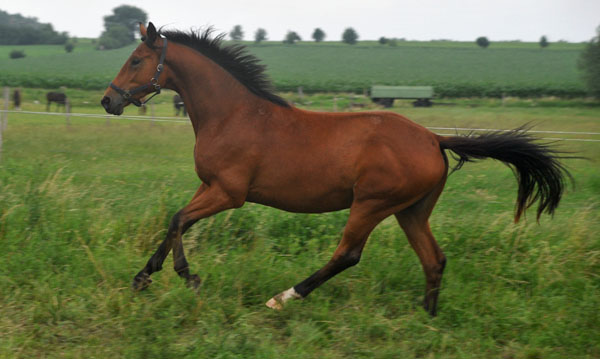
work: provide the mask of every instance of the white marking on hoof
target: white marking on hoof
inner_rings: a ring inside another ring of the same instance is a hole
[[[269,308],[277,310],[282,310],[285,302],[292,298],[301,300],[302,296],[296,292],[293,287],[275,296],[269,300],[266,304]]]
[[[266,304],[266,306],[270,308],[275,310],[279,310],[283,309],[282,305],[274,298],[271,298]]]

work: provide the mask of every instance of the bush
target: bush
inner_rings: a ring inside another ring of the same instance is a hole
[[[478,37],[476,40],[476,44],[481,47],[483,48],[487,48],[490,44],[489,39],[488,41],[487,37]]]
[[[65,50],[67,53],[71,53],[72,52],[74,48],[74,44],[70,42],[65,45]]]
[[[26,56],[24,50],[12,50],[9,55],[11,59],[23,58]]]

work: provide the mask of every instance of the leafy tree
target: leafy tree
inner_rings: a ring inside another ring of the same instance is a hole
[[[102,50],[120,48],[132,43],[135,40],[132,35],[125,26],[121,25],[111,25],[107,30],[103,32],[98,42],[98,48]]]
[[[321,29],[320,28],[316,28],[313,33],[312,36],[312,38],[316,41],[314,42],[319,42],[323,41],[326,36],[325,32]]]
[[[544,48],[548,46],[549,44],[548,40],[547,40],[546,36],[542,36],[540,39],[539,43],[542,49],[543,48]]]
[[[67,33],[63,32],[60,33],[54,30],[51,24],[38,22],[37,18],[31,17],[25,17],[19,14],[10,14],[4,11],[0,10],[0,45],[19,45],[42,44],[65,44],[68,38]]]
[[[578,65],[583,72],[583,78],[591,95],[592,95],[600,100],[600,25],[597,29],[597,36],[592,39],[585,47],[580,56]]]
[[[113,9],[113,14],[104,17],[104,25],[106,29],[114,25],[122,25],[127,28],[129,32],[133,35],[138,31],[138,25],[140,22],[145,24],[147,20],[147,15],[145,11],[141,9],[134,6],[122,5]]]
[[[384,45],[388,43],[389,39],[385,37],[381,36],[383,37],[380,37],[378,41],[380,43],[378,44]]]
[[[122,47],[134,42],[137,29],[140,22],[145,23],[147,20],[147,15],[143,10],[133,6],[126,5],[122,5],[113,9],[113,14],[104,17],[104,24],[105,30],[101,35],[99,41],[99,49],[113,49]]]
[[[346,28],[342,35],[342,41],[345,43],[352,45],[356,44],[358,39],[358,34],[354,29],[350,27],[351,28]]]
[[[233,29],[230,31],[229,35],[231,39],[235,41],[239,41],[243,40],[244,34],[241,25],[235,25]]]
[[[490,44],[489,40],[485,37],[481,36],[483,37],[478,37],[476,40],[476,44],[479,46],[483,48],[487,48]]]
[[[255,35],[255,43],[259,43],[262,41],[267,40],[267,33],[265,29],[260,28],[256,30]]]
[[[301,38],[296,32],[292,31],[288,31],[283,42],[283,43],[290,44],[295,44],[296,41],[300,41],[302,40]]]

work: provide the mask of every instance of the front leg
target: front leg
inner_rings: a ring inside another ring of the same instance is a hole
[[[143,290],[152,282],[150,278],[151,274],[161,270],[164,262],[169,252],[173,249],[174,263],[174,268],[180,277],[184,278],[189,286],[196,288],[200,285],[200,278],[194,274],[190,274],[188,263],[185,257],[182,242],[182,235],[197,221],[228,209],[241,206],[245,200],[239,200],[239,196],[234,197],[226,192],[218,183],[209,185],[202,184],[188,205],[178,212],[172,217],[166,237],[155,252],[148,261],[146,265],[134,278],[132,286],[134,290]]]

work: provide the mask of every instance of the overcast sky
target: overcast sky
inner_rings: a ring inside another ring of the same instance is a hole
[[[600,0],[506,0],[498,1],[476,0],[335,0],[298,0],[294,1],[276,0],[231,0],[227,1],[175,0],[151,0],[128,2],[117,0],[45,0],[2,0],[0,9],[8,12],[37,17],[41,22],[53,24],[55,30],[68,32],[70,36],[85,37],[98,37],[103,29],[103,16],[111,14],[113,8],[123,4],[137,6],[146,11],[154,25],[185,30],[213,25],[217,30],[228,32],[236,24],[242,25],[247,40],[251,40],[256,29],[260,27],[265,28],[269,40],[282,40],[288,30],[296,31],[304,40],[310,40],[313,29],[319,26],[327,35],[326,40],[339,40],[345,27],[354,27],[362,40],[377,39],[382,36],[421,40],[444,39],[472,41],[479,36],[487,36],[491,41],[508,40],[538,41],[543,34],[551,41],[566,40],[572,42],[588,41],[596,34],[595,30],[600,24]]]

